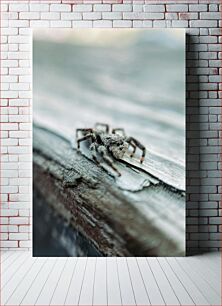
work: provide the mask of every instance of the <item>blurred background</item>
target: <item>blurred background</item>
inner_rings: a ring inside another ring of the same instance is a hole
[[[75,129],[79,127],[92,127],[96,121],[107,123],[114,127],[124,127],[128,135],[132,135],[145,143],[150,152],[185,166],[185,34],[183,29],[148,29],[144,30],[130,29],[100,29],[46,30],[34,30],[33,56],[34,78],[34,121],[49,127],[69,138],[73,137]],[[67,116],[67,112],[71,112],[73,116]]]

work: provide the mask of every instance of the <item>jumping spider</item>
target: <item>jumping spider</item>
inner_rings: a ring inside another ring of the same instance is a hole
[[[92,152],[92,157],[95,162],[99,165],[101,164],[97,158],[97,153],[99,153],[105,162],[120,176],[122,175],[115,166],[112,159],[109,155],[113,157],[118,160],[122,158],[130,146],[132,146],[133,150],[130,157],[134,157],[137,147],[142,150],[142,155],[140,159],[141,164],[144,160],[146,152],[146,149],[139,141],[132,137],[127,137],[125,134],[124,129],[118,128],[112,129],[110,134],[110,129],[108,124],[96,123],[94,128],[88,128],[76,129],[76,133],[77,149],[80,150],[80,142],[87,140],[91,140],[91,144],[90,144],[89,148]],[[82,137],[78,138],[79,131],[82,133]],[[119,131],[121,133],[115,133]]]

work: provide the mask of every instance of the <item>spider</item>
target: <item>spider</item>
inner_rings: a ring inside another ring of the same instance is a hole
[[[115,128],[110,131],[109,125],[102,123],[96,123],[94,128],[86,128],[76,129],[76,134],[77,148],[79,151],[81,142],[87,140],[91,140],[91,144],[90,144],[89,148],[92,152],[92,158],[96,164],[101,165],[97,157],[97,152],[101,156],[106,163],[120,176],[122,175],[118,170],[114,164],[113,160],[110,155],[114,158],[118,160],[122,158],[127,151],[130,146],[134,149],[129,157],[134,157],[137,147],[142,150],[142,155],[140,159],[141,164],[144,160],[146,152],[146,149],[139,141],[132,137],[127,137],[123,128]],[[83,137],[79,138],[78,135],[81,131]]]

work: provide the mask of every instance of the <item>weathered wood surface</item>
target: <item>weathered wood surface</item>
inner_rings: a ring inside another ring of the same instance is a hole
[[[45,197],[46,202],[53,206],[55,210],[67,220],[81,233],[92,242],[101,253],[105,255],[134,256],[147,256],[182,255],[184,251],[184,222],[183,224],[185,210],[184,203],[184,195],[179,192],[173,192],[161,184],[152,185],[137,192],[124,191],[119,188],[112,177],[81,154],[76,152],[65,139],[47,130],[34,126],[34,185]]]
[[[117,48],[116,44],[101,47],[92,45],[88,46],[75,41],[59,43],[34,40],[34,185],[42,192],[46,199],[59,213],[63,212],[66,218],[105,255],[159,255],[166,256],[183,254],[185,250],[185,121],[183,44],[175,40],[173,45],[169,45],[167,33],[155,44],[155,38],[151,35],[142,31],[139,39]],[[113,177],[93,163],[86,147],[82,147],[85,157],[75,151],[75,128],[92,127],[96,122],[105,122],[114,127],[124,127],[128,135],[139,139],[147,148],[147,156],[142,167],[138,162],[138,155],[134,160],[125,155],[123,162],[115,162],[122,175],[120,178]]]

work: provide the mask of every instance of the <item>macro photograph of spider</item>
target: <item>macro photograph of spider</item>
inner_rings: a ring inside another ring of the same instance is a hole
[[[181,29],[108,29],[97,28],[91,29],[34,29],[33,38],[33,204],[33,256],[79,256],[83,257],[112,256],[132,257],[137,256],[180,256],[185,254],[186,178],[185,121],[185,31]]]
[[[114,128],[110,129],[109,125],[104,123],[96,123],[94,128],[80,128],[76,129],[76,138],[77,148],[81,153],[80,146],[81,142],[90,141],[89,149],[92,153],[92,157],[94,161],[97,165],[100,165],[100,161],[98,160],[97,155],[98,153],[102,158],[102,160],[116,172],[118,176],[122,176],[115,164],[115,160],[120,160],[129,149],[132,146],[132,150],[130,153],[130,158],[134,157],[137,148],[141,150],[140,164],[142,164],[145,158],[146,152],[145,146],[136,139],[130,136],[126,136],[125,130],[122,128]],[[81,134],[81,136],[78,135]]]

